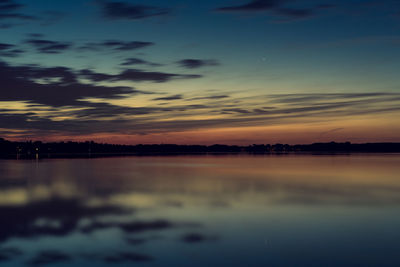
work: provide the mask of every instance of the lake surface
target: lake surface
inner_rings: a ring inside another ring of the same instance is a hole
[[[19,160],[0,160],[0,266],[133,266],[295,266],[400,266],[400,155],[375,155],[328,155],[320,156],[304,155],[133,157],[87,159]]]

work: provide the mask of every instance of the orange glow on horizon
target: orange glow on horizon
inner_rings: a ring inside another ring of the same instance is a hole
[[[346,121],[322,123],[297,124],[266,126],[240,127],[234,127],[203,129],[176,132],[152,133],[143,135],[122,133],[118,134],[103,133],[90,135],[71,136],[65,135],[53,135],[41,138],[30,138],[33,140],[39,140],[47,142],[58,141],[85,141],[92,140],[96,142],[120,144],[196,144],[206,145],[217,144],[239,145],[284,143],[293,144],[304,144],[318,142],[331,142],[329,141],[344,142],[349,141],[354,143],[375,142],[400,142],[400,125],[388,120],[383,120],[379,118],[373,119],[350,119]],[[21,140],[21,138],[9,138],[12,140]],[[30,140],[26,138],[24,140]]]

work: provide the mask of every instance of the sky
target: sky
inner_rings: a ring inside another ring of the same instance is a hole
[[[11,140],[74,141],[93,140],[99,142],[130,144],[156,144],[165,143],[188,144],[236,144],[240,145],[278,143],[292,144],[335,141],[366,142],[400,142],[400,2],[396,0],[341,0],[206,0],[200,1],[162,0],[0,0],[0,137]]]

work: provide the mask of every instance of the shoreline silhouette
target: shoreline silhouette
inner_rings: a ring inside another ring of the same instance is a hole
[[[353,144],[349,142],[334,142],[290,145],[288,144],[256,144],[244,146],[216,144],[212,145],[188,145],[166,144],[147,144],[129,145],[98,143],[92,141],[78,142],[52,142],[30,141],[21,142],[15,141],[10,141],[0,138],[0,158],[17,158],[21,159],[42,158],[75,158],[98,157],[126,156],[167,155],[226,154],[273,154],[296,153],[330,154],[355,153],[400,153],[400,143],[357,143]]]

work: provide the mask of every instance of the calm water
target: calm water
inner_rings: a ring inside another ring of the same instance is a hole
[[[139,157],[88,159],[61,159],[37,161],[0,160],[0,266],[46,265],[51,266],[202,266],[400,266],[400,155],[305,156],[247,156]]]

